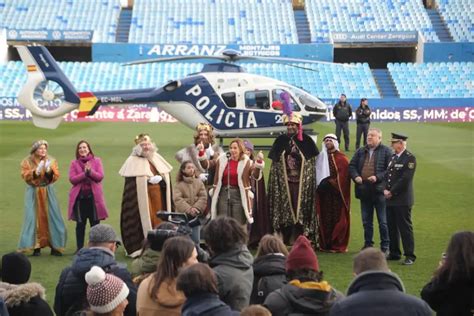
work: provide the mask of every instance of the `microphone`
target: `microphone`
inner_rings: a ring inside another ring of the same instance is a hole
[[[226,152],[226,156],[228,160],[229,159],[231,158],[231,153],[230,152]]]

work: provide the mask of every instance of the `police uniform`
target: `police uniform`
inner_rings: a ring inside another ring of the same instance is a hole
[[[386,177],[386,190],[390,191],[392,197],[386,200],[387,222],[389,231],[390,243],[390,254],[389,259],[393,260],[397,260],[401,258],[400,243],[400,236],[402,241],[404,253],[406,257],[404,264],[411,264],[415,261],[413,228],[411,218],[411,210],[414,203],[413,183],[413,179],[416,167],[416,158],[412,153],[405,149],[399,156],[394,154],[387,170]],[[408,137],[401,135],[392,133],[392,142],[405,141]]]

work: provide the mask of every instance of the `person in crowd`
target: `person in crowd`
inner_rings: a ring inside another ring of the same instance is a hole
[[[356,110],[356,122],[357,126],[356,133],[356,143],[355,150],[358,150],[360,146],[360,139],[362,135],[363,141],[363,145],[366,146],[367,144],[367,138],[368,132],[370,125],[370,118],[371,110],[368,105],[368,98],[361,98],[359,107]]]
[[[204,184],[197,176],[194,164],[190,161],[184,161],[181,165],[177,176],[176,183],[173,190],[173,199],[176,212],[185,213],[190,220],[196,217],[204,215],[207,208],[207,192]],[[200,225],[199,225],[192,228],[192,233],[191,237],[197,246],[200,242]]]
[[[265,182],[263,171],[265,164],[263,158],[263,154],[261,151],[254,157],[254,145],[248,140],[244,140],[245,153],[250,159],[253,168],[258,168],[260,171],[257,178],[252,172],[250,182],[252,190],[254,194],[254,201],[252,209],[254,221],[251,227],[249,237],[248,247],[253,249],[257,248],[259,241],[266,234],[271,233],[271,226],[269,220],[268,206],[266,193]]]
[[[269,234],[262,237],[260,241],[255,260],[253,264],[254,275],[254,279],[250,301],[250,304],[262,304],[270,293],[280,288],[287,283],[285,266],[286,262],[286,258],[288,255],[288,251],[286,247],[278,237]]]
[[[390,242],[390,254],[388,260],[400,260],[401,256],[400,245],[400,236],[402,241],[405,259],[401,264],[410,265],[414,264],[416,257],[414,250],[414,239],[413,228],[411,218],[411,212],[414,201],[413,179],[416,168],[416,159],[414,155],[406,149],[407,143],[406,141],[408,137],[400,134],[392,133],[392,137],[391,141],[394,154],[388,166],[386,174],[386,178],[384,194],[386,200],[387,210],[387,220]]]
[[[272,316],[271,312],[268,309],[261,305],[251,305],[243,309],[240,315],[243,316]]]
[[[398,315],[415,316],[432,315],[430,308],[425,302],[411,295],[405,294],[404,286],[400,278],[394,273],[390,272],[384,253],[380,250],[375,248],[368,248],[361,251],[354,257],[353,266],[353,272],[355,277],[349,286],[347,292],[347,297],[335,303],[331,309],[330,315],[339,316],[379,315],[390,316],[400,316]]]
[[[170,174],[172,167],[162,156],[157,153],[157,148],[148,134],[139,134],[135,139],[135,145],[131,154],[120,169],[119,174],[125,178],[124,192],[123,192],[121,216],[121,233],[125,249],[128,255],[132,257],[137,257],[140,253],[145,238],[148,232],[159,225],[160,221],[156,215],[157,211],[163,210],[172,211],[172,204],[171,185]]]
[[[253,281],[253,267],[252,269],[253,257],[246,246],[247,240],[247,235],[244,227],[234,219],[230,217],[219,217],[214,220],[211,220],[204,231],[204,235],[207,246],[208,245],[211,256],[209,264],[213,269],[217,276],[219,296],[221,300],[230,306],[232,310],[239,311],[249,304]]]
[[[125,283],[119,278],[111,274],[105,272],[101,267],[94,266],[85,274],[85,278],[87,285],[87,299],[90,309],[93,313],[93,316],[105,315],[112,316],[122,316],[128,303],[127,297],[128,297],[130,291]]]
[[[137,286],[150,274],[156,271],[157,265],[164,242],[169,238],[176,236],[178,227],[174,224],[169,222],[163,222],[153,231],[148,233],[147,238],[144,243],[144,245],[140,256],[134,259],[131,264],[130,272],[134,282]]]
[[[25,203],[25,213],[21,235],[18,248],[24,252],[33,250],[33,256],[39,256],[41,253],[41,248],[51,247],[51,255],[62,256],[66,243],[66,228],[61,213],[54,189],[53,183],[57,181],[59,177],[59,170],[57,162],[54,158],[48,155],[48,143],[45,139],[34,142],[30,150],[30,155],[21,161],[21,175],[27,186],[24,199]]]
[[[293,314],[304,315],[327,315],[332,305],[338,300],[344,296],[333,288],[327,281],[323,281],[323,273],[319,268],[318,259],[313,249],[309,240],[304,236],[299,236],[292,248],[288,256],[286,263],[286,271],[289,282],[281,288],[269,294],[265,300],[263,305],[275,316],[280,316]]]
[[[229,145],[229,153],[220,155],[216,163],[215,169],[214,186],[209,192],[212,198],[211,203],[211,218],[214,219],[219,216],[228,216],[234,218],[242,225],[253,223],[252,211],[254,194],[251,190],[250,180],[252,173],[259,174],[259,168],[253,168],[250,159],[246,154],[242,139],[233,139]]]
[[[69,192],[68,219],[76,222],[76,247],[77,251],[83,248],[86,225],[88,220],[91,227],[92,227],[108,217],[108,213],[104,199],[102,187],[102,182],[104,175],[101,159],[95,156],[88,142],[84,140],[80,140],[76,147],[76,159],[71,162],[69,173],[69,180],[73,186]]]
[[[319,249],[323,251],[334,252],[347,252],[350,232],[350,190],[349,161],[345,154],[339,151],[339,145],[336,135],[332,134],[327,134],[323,139],[322,150],[316,161],[316,176],[317,180],[316,203],[316,211],[319,221]]]
[[[137,291],[129,273],[124,265],[118,263],[115,259],[115,253],[120,241],[112,227],[107,224],[97,224],[90,229],[88,248],[84,248],[78,251],[71,266],[65,268],[60,275],[56,290],[54,302],[54,310],[57,316],[70,315],[77,311],[88,310],[88,304],[86,295],[87,285],[85,281],[85,274],[94,266],[98,266],[108,273],[112,274],[121,279],[127,285],[129,292],[127,297],[128,303],[125,309],[125,316],[131,316],[135,315],[136,307],[136,299]]]
[[[195,245],[191,239],[187,237],[182,236],[178,237],[173,237],[166,240],[157,266],[157,270],[143,281],[139,286],[137,300],[137,312],[139,316],[166,315],[172,316],[175,315],[181,315],[181,310],[185,300],[184,293],[176,288],[176,284],[179,271],[184,268],[197,263],[197,253]]]
[[[389,244],[389,236],[387,224],[386,201],[384,196],[385,180],[385,174],[392,155],[391,149],[381,143],[382,139],[382,131],[377,128],[370,128],[367,137],[367,145],[357,150],[350,162],[349,167],[350,176],[355,184],[355,195],[360,201],[361,215],[364,232],[364,244],[363,249],[374,245],[373,236],[373,216],[375,208],[377,218],[381,243],[379,248],[388,256]]]
[[[196,168],[196,173],[204,183],[208,190],[214,182],[215,165],[218,157],[223,151],[221,147],[215,143],[213,128],[209,123],[199,123],[196,127],[196,131],[194,135],[194,143],[178,151],[175,156],[176,160],[181,164],[185,161],[191,161]],[[199,156],[199,152],[203,152],[201,156]]]
[[[345,94],[341,94],[338,102],[334,105],[333,110],[333,115],[335,119],[336,128],[335,133],[337,137],[339,143],[342,144],[341,137],[341,130],[342,130],[344,138],[345,152],[349,151],[350,138],[349,127],[349,121],[352,116],[352,110],[351,105],[347,102],[347,98]]]
[[[12,252],[2,256],[0,274],[2,282],[0,282],[0,300],[4,302],[4,306],[7,311],[5,315],[16,316],[22,316],[26,315],[31,316],[53,316],[53,313],[45,299],[45,290],[43,286],[34,282],[28,282],[31,274],[31,264],[27,257],[22,253],[16,252]],[[4,315],[2,309],[0,309],[0,315]]]
[[[464,316],[472,316],[474,313],[474,231],[462,231],[454,234],[451,239],[445,253],[443,254],[438,268],[435,272],[430,282],[424,286],[421,292],[421,298],[428,303],[438,316],[449,316],[453,315]]]
[[[215,273],[207,264],[198,263],[188,267],[179,273],[177,281],[177,287],[178,291],[182,291],[186,297],[186,300],[182,308],[182,316],[226,316],[239,315],[240,313],[232,310],[229,306],[219,299],[217,281]]]
[[[283,116],[283,121],[287,128],[287,133],[277,137],[273,144],[268,157],[273,161],[269,173],[268,196],[270,219],[273,230],[277,233],[282,235],[285,244],[290,245],[299,235],[303,234],[309,238],[316,248],[318,237],[318,226],[315,211],[316,172],[315,167],[316,156],[320,153],[313,139],[302,131],[302,117],[298,112]]]

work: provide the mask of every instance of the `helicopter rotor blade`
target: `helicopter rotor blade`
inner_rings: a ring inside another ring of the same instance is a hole
[[[229,57],[225,56],[219,56],[199,55],[193,55],[189,56],[178,56],[174,57],[156,58],[151,59],[134,61],[122,64],[125,66],[144,64],[162,62],[180,61],[184,60],[205,59],[218,60],[225,61],[229,61],[230,59]]]

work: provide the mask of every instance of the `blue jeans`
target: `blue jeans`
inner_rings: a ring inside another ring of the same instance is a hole
[[[371,199],[361,199],[361,215],[363,224],[365,245],[364,246],[374,246],[373,237],[373,217],[374,209],[375,207],[378,222],[379,226],[379,230],[381,242],[380,246],[383,251],[389,249],[389,236],[387,223],[386,206],[385,198],[383,194],[377,194]]]

